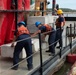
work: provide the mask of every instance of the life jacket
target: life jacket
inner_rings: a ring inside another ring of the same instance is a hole
[[[59,23],[59,18],[57,18],[55,24],[56,26],[60,27],[61,25],[60,21]],[[64,18],[63,25],[64,27],[65,23],[65,18],[63,17]]]
[[[18,36],[19,36],[23,34],[30,34],[29,30],[26,28],[28,27],[26,27],[22,25],[23,26],[18,27],[17,37]]]
[[[52,27],[50,25],[46,24],[43,25],[46,27],[46,31],[51,31],[52,29]]]

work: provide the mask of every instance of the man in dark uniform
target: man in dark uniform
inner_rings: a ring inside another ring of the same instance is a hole
[[[42,33],[50,31],[49,33],[44,34],[44,38],[42,39],[44,39],[46,35],[49,35],[48,41],[49,45],[49,50],[45,52],[49,52],[50,54],[48,55],[55,55],[55,48],[53,43],[55,42],[55,32],[54,28],[53,28],[50,26],[46,24],[41,24],[41,22],[36,22],[35,24],[37,28],[38,26],[38,31],[37,31],[32,35],[34,36],[39,33]],[[52,30],[53,30],[53,31],[52,32]]]
[[[27,62],[28,64],[27,64],[28,70],[31,70],[33,68],[33,64],[32,63],[33,63],[33,59],[31,55],[32,55],[32,43],[31,43],[31,38],[29,38],[30,36],[29,30],[27,29],[27,27],[26,27],[26,23],[22,21],[17,24],[19,26],[17,27],[17,31],[15,32],[16,41],[23,40],[23,41],[17,42],[16,46],[15,45],[14,54],[13,54],[13,65],[16,65],[16,66],[14,66],[12,69],[17,70],[18,69],[18,66],[19,65],[18,62],[19,62],[19,55],[23,48],[25,48],[26,51],[26,54],[28,59],[27,59]],[[29,38],[29,39],[26,39],[26,38]],[[12,46],[13,46],[13,43]],[[24,39],[25,39],[25,40]],[[29,57],[29,58],[28,57]]]
[[[56,40],[55,46],[56,46],[58,39],[59,41],[59,46],[57,48],[63,47],[62,46],[62,33],[64,28],[65,22],[65,18],[63,16],[63,12],[60,8],[58,11],[57,9],[57,13],[58,17],[55,24],[56,26],[56,31],[57,29],[56,33],[56,37],[55,42]],[[61,40],[60,41],[60,39],[61,39]]]

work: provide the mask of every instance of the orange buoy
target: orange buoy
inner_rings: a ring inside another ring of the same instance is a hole
[[[76,60],[76,54],[68,54],[66,60],[70,63],[74,63]]]

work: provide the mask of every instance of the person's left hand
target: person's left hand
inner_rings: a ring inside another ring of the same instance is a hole
[[[14,43],[13,44],[12,42],[11,47],[14,47]]]

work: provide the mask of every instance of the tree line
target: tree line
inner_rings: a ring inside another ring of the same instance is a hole
[[[59,8],[61,9],[65,12],[76,12],[76,10],[68,8]],[[46,10],[51,11],[52,11],[52,8],[49,8]]]

